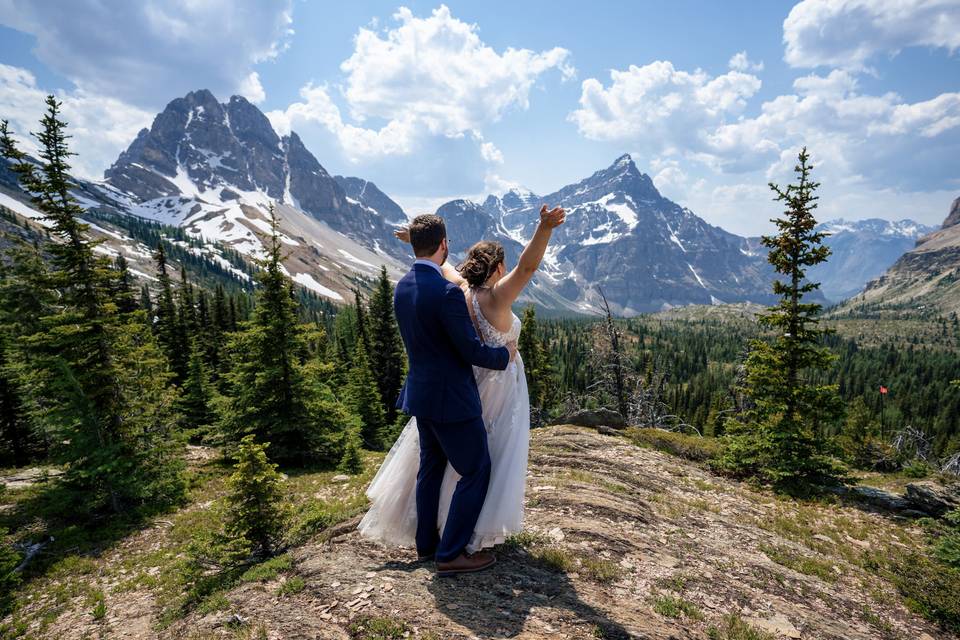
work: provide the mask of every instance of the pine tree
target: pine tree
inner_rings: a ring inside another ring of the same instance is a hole
[[[354,355],[345,390],[345,404],[355,415],[359,416],[362,425],[360,435],[363,444],[367,449],[378,450],[384,446],[383,437],[386,424],[382,404],[377,387],[376,380],[370,368],[370,361],[368,357],[362,340],[358,340],[355,349]]]
[[[363,346],[367,353],[370,353],[371,347],[370,336],[367,319],[361,295],[359,289],[354,289],[355,299],[355,303],[354,307],[356,316],[356,333],[357,339],[363,342]]]
[[[339,471],[353,475],[361,474],[364,470],[361,449],[360,437],[355,432],[351,431],[347,437],[344,452],[338,467]]]
[[[546,381],[543,376],[545,355],[539,339],[535,310],[533,306],[527,306],[523,313],[520,336],[518,342],[518,351],[522,357],[528,388],[531,407],[536,408],[542,408],[546,398]]]
[[[158,504],[174,499],[182,492],[178,440],[171,431],[176,423],[166,385],[165,366],[143,324],[143,318],[134,313],[122,318],[112,297],[117,275],[107,259],[97,256],[80,217],[82,210],[70,193],[74,186],[69,175],[66,123],[60,120],[60,103],[50,95],[37,138],[40,144],[39,169],[17,149],[5,121],[0,126],[0,153],[9,160],[22,186],[32,195],[32,204],[43,213],[57,239],[45,247],[51,256],[50,284],[60,294],[55,308],[43,318],[42,327],[29,341],[38,417],[54,435],[57,459],[67,465],[63,480],[83,495],[85,505],[94,509],[107,503],[115,512],[151,501]]]
[[[135,296],[133,286],[133,282],[129,272],[126,260],[122,253],[117,255],[115,262],[115,266],[117,273],[113,295],[114,301],[120,313],[127,314],[136,311],[140,308]]]
[[[381,272],[369,304],[369,320],[371,347],[370,358],[371,366],[377,381],[377,385],[384,409],[385,418],[388,423],[393,423],[397,419],[396,400],[402,385],[405,365],[405,358],[401,339],[394,314],[393,303],[393,288],[389,280],[386,268],[381,266]]]
[[[22,466],[46,449],[46,444],[31,413],[30,397],[31,379],[35,373],[26,343],[41,330],[41,319],[52,311],[57,295],[49,286],[48,272],[38,247],[24,242],[7,249],[4,256],[8,262],[0,262],[0,440],[11,453],[13,465]]]
[[[238,449],[235,471],[228,480],[229,494],[227,499],[228,507],[227,535],[246,543],[255,557],[271,557],[277,548],[287,521],[287,514],[284,508],[280,474],[276,470],[278,466],[268,460],[266,453],[269,444],[258,444],[252,434],[242,438]]]
[[[157,339],[165,354],[175,375],[174,380],[180,382],[187,378],[188,354],[183,339],[183,332],[175,301],[164,247],[162,241],[158,243],[154,258],[157,264],[157,277],[160,288],[159,296],[156,305],[156,319],[155,328]]]
[[[228,397],[219,403],[220,422],[228,445],[235,447],[245,435],[254,434],[258,442],[271,442],[271,457],[277,462],[302,465],[312,463],[335,465],[342,455],[342,437],[344,430],[354,422],[346,410],[310,376],[299,355],[305,352],[304,328],[299,324],[296,302],[291,295],[292,284],[281,268],[282,255],[276,220],[271,206],[272,235],[267,257],[258,276],[261,286],[253,317],[244,331],[234,334],[230,349],[235,358],[226,376]]]
[[[774,236],[764,236],[761,242],[770,249],[768,260],[787,281],[776,280],[772,288],[781,301],[759,317],[759,323],[777,333],[772,343],[761,340],[753,340],[746,364],[745,392],[754,404],[736,419],[727,422],[728,442],[722,464],[735,473],[757,476],[783,488],[800,488],[809,484],[835,481],[840,470],[831,456],[833,450],[825,431],[836,424],[842,411],[836,385],[817,385],[809,380],[812,375],[829,367],[835,357],[818,343],[828,331],[818,327],[819,304],[802,302],[805,295],[819,288],[819,284],[805,280],[806,268],[826,261],[831,250],[822,244],[824,234],[817,231],[813,211],[817,206],[815,192],[819,185],[810,178],[809,154],[803,148],[796,168],[798,182],[783,189],[771,183],[777,201],[787,205],[783,218],[772,219],[780,232]]]
[[[213,409],[214,392],[202,349],[195,341],[191,351],[188,366],[188,375],[184,383],[179,400],[179,407],[187,433],[192,435],[194,440],[200,440],[216,422],[216,415]]]

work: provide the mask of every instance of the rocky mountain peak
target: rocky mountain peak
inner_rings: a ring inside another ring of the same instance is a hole
[[[960,197],[959,197],[953,201],[950,211],[942,226],[944,228],[960,225]]]
[[[192,212],[194,202],[212,208],[243,205],[264,209],[270,201],[288,204],[372,249],[379,248],[396,257],[406,257],[407,249],[393,237],[388,224],[401,222],[404,217],[399,206],[378,190],[370,195],[378,205],[363,204],[361,197],[351,198],[309,151],[295,132],[280,138],[264,114],[244,97],[235,96],[221,104],[209,90],[201,89],[171,101],[155,119],[150,128],[142,130],[128,148],[105,173],[105,183],[131,198],[141,214],[148,217],[169,216],[170,207]],[[382,216],[379,209],[390,209],[391,217]]]

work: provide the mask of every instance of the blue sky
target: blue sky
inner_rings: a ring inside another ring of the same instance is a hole
[[[956,0],[805,0],[801,2],[457,2],[438,3],[186,0],[108,1],[0,0],[0,113],[18,132],[34,127],[44,92],[58,93],[73,127],[79,173],[96,178],[168,101],[195,88],[207,87],[222,99],[239,92],[258,104],[280,132],[297,131],[328,171],[371,179],[408,209],[421,213],[452,197],[473,197],[519,184],[542,194],[583,178],[628,151],[663,193],[713,223],[744,235],[767,231],[775,209],[765,183],[788,180],[797,149],[805,144],[812,150],[823,185],[820,218],[907,217],[938,224],[960,190],[960,3]]]

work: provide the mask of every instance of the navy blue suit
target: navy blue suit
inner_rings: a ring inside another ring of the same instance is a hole
[[[438,562],[451,561],[463,551],[471,537],[486,495],[490,471],[490,462],[481,404],[472,366],[502,370],[509,365],[509,352],[505,347],[491,348],[481,342],[471,321],[462,290],[429,265],[417,264],[397,284],[394,299],[395,312],[408,357],[409,372],[397,403],[398,408],[417,418],[420,441],[420,466],[417,478],[417,548],[421,556],[435,553]],[[444,473],[448,461],[461,477],[454,492],[442,539],[437,526],[439,498]]]

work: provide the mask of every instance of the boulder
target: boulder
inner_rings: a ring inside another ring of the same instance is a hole
[[[624,429],[627,425],[625,418],[618,412],[607,409],[584,409],[567,415],[555,421],[554,424],[567,424],[586,427],[597,428],[603,426],[615,429]]]
[[[910,483],[906,487],[905,498],[913,508],[933,516],[939,517],[952,510],[960,507],[960,483],[946,486],[930,481],[919,481]]]
[[[838,489],[838,493],[849,495],[862,502],[883,510],[897,512],[906,511],[912,508],[911,503],[902,496],[886,490],[868,486],[853,486],[853,487]]]

